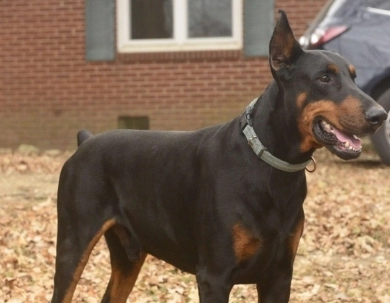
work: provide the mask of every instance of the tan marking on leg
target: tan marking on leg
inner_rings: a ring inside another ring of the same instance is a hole
[[[261,239],[255,236],[239,222],[233,226],[232,235],[233,233],[233,248],[238,262],[242,262],[252,257],[257,252],[261,249],[261,243],[262,243]]]
[[[292,261],[294,261],[298,248],[300,239],[302,235],[304,227],[304,214],[302,217],[297,223],[293,232],[290,236],[289,243],[290,248],[292,257],[293,257]]]
[[[112,226],[115,233],[118,237],[121,243],[124,247],[128,247],[130,243],[130,242],[129,238],[125,230],[122,226],[118,225]]]
[[[115,221],[116,220],[112,219],[105,222],[102,227],[91,240],[86,249],[80,260],[78,265],[73,275],[73,279],[62,301],[62,303],[70,303],[72,299],[75,290],[84,268],[88,261],[90,255],[94,247],[99,240],[105,232],[115,224]]]
[[[142,253],[141,257],[137,262],[133,264],[133,268],[129,274],[125,274],[121,269],[116,267],[114,262],[111,262],[112,268],[110,280],[109,284],[110,286],[109,294],[111,302],[116,303],[125,303],[128,297],[134,286],[139,273],[147,255],[146,253]]]

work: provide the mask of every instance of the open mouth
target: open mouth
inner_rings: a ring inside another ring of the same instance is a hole
[[[346,133],[339,130],[324,120],[320,119],[315,122],[313,127],[314,133],[317,139],[329,150],[334,154],[342,159],[347,160],[358,158],[361,153],[362,146],[361,141],[358,137],[353,134]]]

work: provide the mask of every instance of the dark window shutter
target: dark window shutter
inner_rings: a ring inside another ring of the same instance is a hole
[[[115,38],[114,15],[114,0],[85,0],[85,15],[86,23],[85,21],[86,31],[86,60],[93,61],[107,61],[115,59]]]
[[[274,0],[244,0],[244,52],[245,56],[268,56],[269,52],[269,42],[273,32],[274,24]]]

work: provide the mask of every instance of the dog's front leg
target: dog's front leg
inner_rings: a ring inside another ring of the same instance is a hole
[[[289,302],[292,276],[292,266],[286,265],[286,268],[274,268],[267,277],[266,280],[261,283],[257,283],[258,301],[260,303],[285,303]]]
[[[224,275],[212,275],[206,272],[198,272],[196,276],[198,287],[200,303],[228,303],[229,299],[230,292],[233,286]]]

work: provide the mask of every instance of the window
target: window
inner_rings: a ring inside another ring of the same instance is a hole
[[[119,116],[117,120],[118,128],[119,129],[129,129],[148,130],[149,128],[149,117],[145,116],[132,117],[130,116]]]
[[[117,0],[117,46],[119,52],[155,52],[176,51],[241,49],[242,45],[242,0],[121,0]]]

